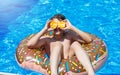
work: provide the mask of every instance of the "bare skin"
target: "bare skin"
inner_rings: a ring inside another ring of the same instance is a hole
[[[88,43],[92,41],[91,37],[87,34],[84,32],[80,30],[79,30],[72,25],[67,19],[66,21],[66,26],[67,24],[66,28],[62,29],[56,28],[58,29],[54,29],[54,36],[51,38],[41,38],[41,37],[44,33],[50,29],[48,26],[49,22],[46,24],[42,31],[38,32],[34,37],[29,40],[31,41],[28,41],[27,46],[28,44],[28,48],[37,48],[43,45],[45,45],[48,55],[50,55],[50,59],[51,71],[51,75],[58,75],[57,68],[58,68],[58,64],[61,60],[61,58],[67,59],[73,57],[71,56],[76,55],[79,61],[80,61],[87,71],[89,75],[95,75],[93,68],[91,64],[88,56],[84,49],[82,48],[81,43]],[[52,19],[55,21],[59,21],[59,20],[55,18],[56,19]]]

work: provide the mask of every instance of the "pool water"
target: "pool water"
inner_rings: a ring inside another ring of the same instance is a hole
[[[92,33],[96,35],[106,42],[106,44],[108,49],[109,55],[108,59],[102,68],[96,72],[96,75],[120,75],[120,71],[119,73],[120,67],[120,43],[120,25],[120,5],[119,0],[74,0],[76,1],[70,0],[56,0],[58,1],[52,0],[39,0],[37,4],[33,6],[30,10],[23,13],[14,20],[7,24],[5,28],[7,29],[5,34],[0,34],[0,72],[8,72],[23,75],[44,75],[30,70],[28,70],[24,69],[18,66],[18,65],[15,59],[15,55],[16,49],[19,43],[27,36],[33,33],[36,33],[40,31],[44,26],[47,20],[57,13],[61,13],[65,15],[75,27],[84,31]],[[0,29],[1,30],[0,32],[2,32],[5,30],[3,25],[3,28]]]

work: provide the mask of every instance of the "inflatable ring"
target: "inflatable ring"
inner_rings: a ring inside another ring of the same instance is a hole
[[[50,75],[51,74],[50,67],[50,60],[48,55],[46,54],[45,49],[44,47],[41,47],[37,49],[28,49],[27,45],[26,44],[29,40],[31,38],[35,35],[33,34],[29,36],[23,40],[22,40],[17,49],[16,54],[16,59],[19,65],[24,68],[30,69],[36,71],[37,71],[46,75]],[[87,44],[82,44],[82,46],[86,51],[88,54],[92,65],[95,71],[97,70],[103,65],[107,58],[108,53],[106,47],[105,43],[100,39],[94,35],[92,34],[90,34],[93,39],[93,41],[91,43]],[[65,75],[66,73],[69,74],[69,73],[73,75],[78,75],[87,73],[85,69],[75,56],[74,56],[70,59],[62,59],[62,60],[59,64],[59,69],[58,67],[59,75]],[[47,34],[46,34],[43,36],[51,36]]]

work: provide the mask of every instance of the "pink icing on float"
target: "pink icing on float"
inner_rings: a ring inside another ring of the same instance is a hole
[[[37,49],[28,49],[27,45],[26,45],[30,38],[31,38],[35,35],[33,34],[29,36],[23,40],[22,40],[17,49],[16,54],[16,59],[19,65],[24,68],[30,69],[36,71],[37,71],[46,75],[50,75],[51,74],[50,67],[50,61],[49,57],[46,52],[45,50],[46,50],[44,46],[41,47]],[[105,43],[100,39],[94,35],[90,34],[93,39],[93,41],[91,43],[87,44],[82,44],[82,46],[86,51],[88,54],[93,67],[95,71],[97,70],[103,65],[107,58],[108,54]],[[75,75],[82,75],[87,74],[86,70],[84,68],[81,63],[80,63],[76,57],[77,56],[74,56],[70,59],[61,59],[63,60],[59,63],[59,67],[58,70],[60,75],[66,75],[70,74]],[[47,37],[51,36],[47,33],[43,36]]]

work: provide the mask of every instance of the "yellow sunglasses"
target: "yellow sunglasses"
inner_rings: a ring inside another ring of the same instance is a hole
[[[59,28],[61,29],[66,27],[66,25],[64,21],[57,22],[53,21],[51,21],[50,24],[50,28],[54,29]]]

